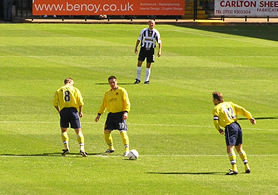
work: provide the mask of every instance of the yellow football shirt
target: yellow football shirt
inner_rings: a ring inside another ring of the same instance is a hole
[[[79,110],[79,106],[83,106],[84,104],[82,96],[80,92],[76,87],[66,85],[60,88],[56,91],[54,96],[53,103],[54,106],[58,106],[61,111],[63,108],[67,108],[74,107],[78,110]]]
[[[107,91],[106,92],[103,99],[102,104],[98,112],[99,114],[103,114],[106,109],[107,109],[108,112],[114,113],[126,111],[129,112],[130,110],[130,103],[128,95],[125,89],[120,87],[119,86],[116,90],[110,89]]]
[[[228,125],[238,120],[238,114],[239,114],[248,118],[249,119],[253,118],[252,117],[251,113],[244,108],[232,102],[222,102],[214,107],[213,111],[214,121],[215,128],[219,131],[220,130],[220,126],[224,128]]]

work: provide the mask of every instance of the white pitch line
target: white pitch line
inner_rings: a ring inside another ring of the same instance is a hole
[[[169,157],[225,157],[228,155],[139,155],[142,156],[154,156]],[[261,157],[265,157],[278,156],[278,154],[261,155],[255,155],[257,154],[251,155],[253,154],[248,154],[248,156]]]
[[[128,123],[128,126],[157,126],[174,127],[186,127],[203,128],[210,128],[214,129],[214,128],[213,124],[212,126],[192,125],[188,125],[184,124],[185,125],[167,124],[144,124]],[[55,122],[45,121],[0,121],[0,125],[1,123],[4,124],[51,124]],[[251,128],[244,128],[243,131],[245,130],[258,131],[270,131],[277,132],[278,130],[278,129],[269,129]],[[102,123],[90,122],[82,122],[82,124],[100,125],[104,125]]]
[[[140,155],[140,157],[225,157],[228,155]],[[33,154],[27,155],[23,155],[19,154],[9,155],[2,154],[0,157],[5,158],[5,157],[12,158],[16,158],[33,157],[58,157],[67,158],[64,156],[62,156],[58,154],[56,155],[43,155],[45,154],[39,155],[31,155]],[[115,157],[122,158],[127,158],[120,155],[92,155],[88,154],[89,157],[93,157],[108,158],[117,158]],[[248,154],[248,156],[255,157],[277,157],[278,155],[278,154],[268,154],[264,155],[254,154]],[[79,156],[81,155],[68,155],[68,157],[74,157]]]
[[[62,57],[60,56],[31,56],[25,55],[27,56],[0,56],[0,58],[20,58],[24,57],[31,58],[53,58]],[[251,55],[234,55],[231,57],[235,58],[239,57],[240,58],[244,57],[253,58],[277,58],[277,56],[269,55],[265,55],[261,56],[259,55],[255,56]],[[72,56],[74,55],[70,56],[71,57],[80,57],[93,58],[96,56]],[[167,58],[172,58],[183,57],[185,56],[167,56]],[[196,55],[194,56],[186,56],[186,58],[192,57],[196,57]],[[86,66],[79,66],[82,67],[88,67]],[[108,56],[104,56],[102,57],[106,57]],[[214,57],[216,56],[211,56]]]

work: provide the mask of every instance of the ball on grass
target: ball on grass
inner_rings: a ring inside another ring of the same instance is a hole
[[[130,150],[130,152],[128,154],[128,158],[131,160],[136,160],[139,156],[138,150],[137,152],[135,149],[134,149]]]

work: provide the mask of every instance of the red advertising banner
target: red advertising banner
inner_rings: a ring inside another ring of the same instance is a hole
[[[185,5],[185,1],[183,0],[127,0],[57,0],[33,0],[33,15],[184,15]]]

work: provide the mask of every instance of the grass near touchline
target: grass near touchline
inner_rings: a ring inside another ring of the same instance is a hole
[[[137,61],[134,52],[135,42],[140,30],[147,25],[116,25],[24,24],[2,24],[0,28],[0,58],[1,62],[0,91],[1,108],[0,131],[0,148],[1,174],[0,194],[161,194],[277,194],[277,168],[277,93],[274,89],[277,85],[277,28],[273,26],[235,27],[180,27],[169,25],[156,25],[162,36],[163,46],[163,55],[152,65],[151,85],[133,85]],[[225,150],[224,138],[217,133],[213,126],[211,113],[213,106],[210,92],[220,90],[227,101],[231,100],[247,108],[256,118],[270,118],[257,121],[258,125],[252,126],[248,120],[240,120],[244,133],[244,146],[247,153],[252,171],[250,175],[243,174],[244,168],[238,156],[238,165],[240,174],[234,177],[228,177],[224,175],[230,167]],[[141,155],[137,161],[130,161],[122,157],[123,147],[118,132],[112,132],[116,149],[115,154],[106,157],[103,152],[107,149],[103,137],[104,115],[99,123],[93,122],[105,92],[108,88],[107,77],[111,75],[116,75],[120,85],[127,89],[132,105],[128,121],[131,148],[137,149]],[[75,80],[75,84],[81,91],[85,101],[84,114],[82,124],[88,157],[81,159],[74,132],[69,130],[71,154],[64,158],[60,156],[62,146],[59,127],[59,118],[51,103],[54,92],[63,84],[63,78],[70,76]]]

